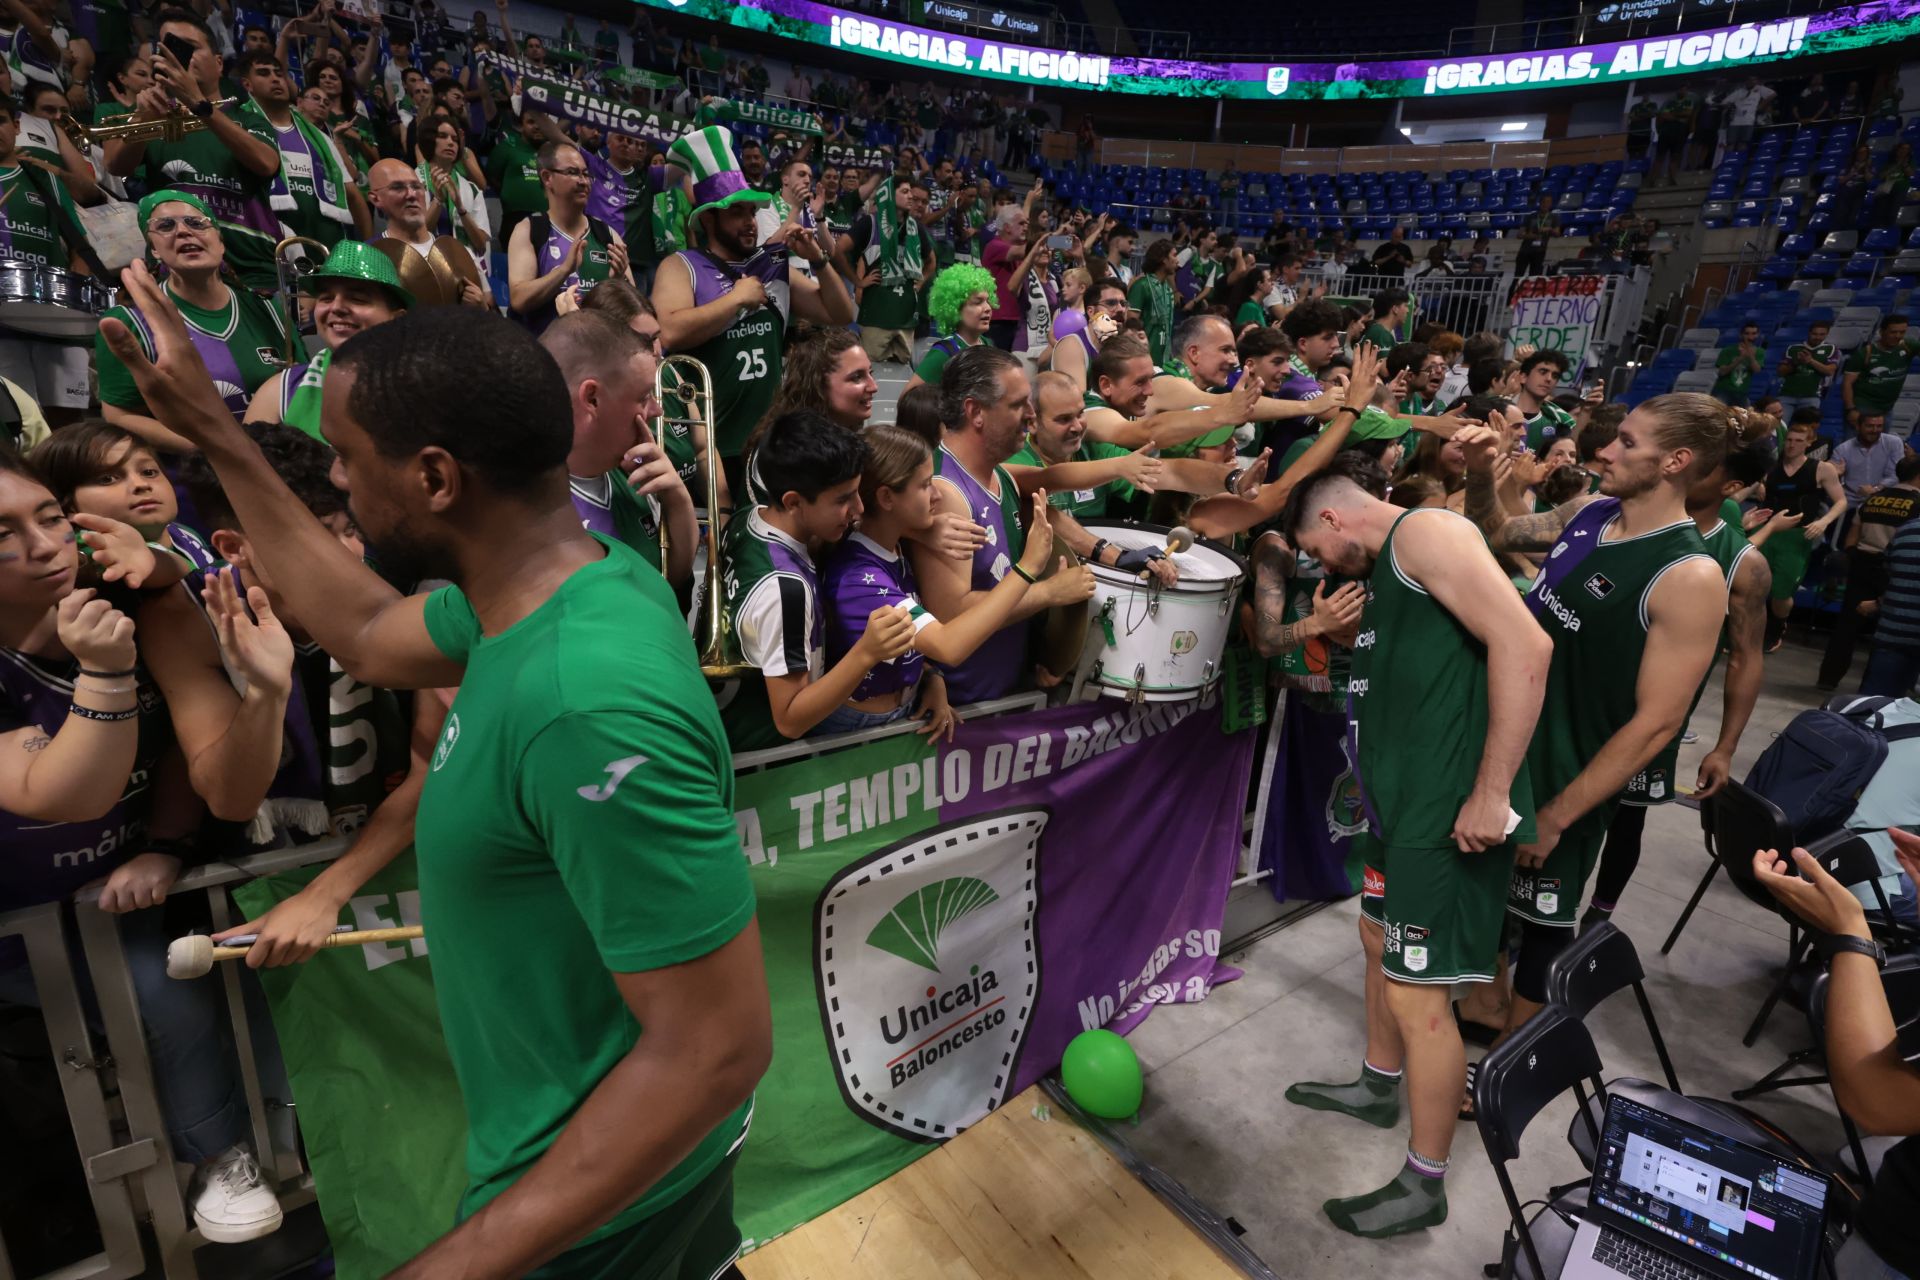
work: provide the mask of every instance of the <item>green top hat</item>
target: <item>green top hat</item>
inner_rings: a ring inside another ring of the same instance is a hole
[[[410,310],[415,308],[416,302],[410,292],[403,287],[395,267],[385,254],[368,244],[353,240],[341,240],[332,250],[323,266],[300,280],[300,292],[312,293],[318,288],[318,282],[327,279],[357,280],[383,286],[394,296],[400,306]]]
[[[689,219],[696,219],[705,210],[725,208],[737,204],[763,204],[772,201],[772,195],[749,187],[735,157],[731,132],[722,126],[712,125],[688,133],[675,140],[668,149],[667,161],[686,169],[692,177],[694,206]]]

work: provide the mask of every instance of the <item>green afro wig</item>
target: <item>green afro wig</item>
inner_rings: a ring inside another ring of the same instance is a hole
[[[995,306],[999,305],[995,282],[990,272],[980,266],[964,263],[957,263],[941,270],[935,278],[928,298],[928,311],[940,334],[949,335],[956,330],[959,313],[970,297],[984,291]]]

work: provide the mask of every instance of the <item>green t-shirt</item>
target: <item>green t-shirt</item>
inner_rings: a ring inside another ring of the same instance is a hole
[[[1575,433],[1577,425],[1572,415],[1549,400],[1542,405],[1541,411],[1526,420],[1529,448],[1537,453],[1544,443],[1561,436],[1570,436]]]
[[[1744,399],[1754,371],[1752,364],[1743,358],[1737,344],[1721,350],[1716,361],[1717,378],[1712,390],[1714,395]],[[1765,363],[1765,347],[1756,346],[1754,353],[1759,359],[1763,368]]]
[[[1896,348],[1883,348],[1876,340],[1857,349],[1843,366],[1843,373],[1858,373],[1853,389],[1853,406],[1859,410],[1886,413],[1898,397],[1915,353],[1920,353],[1920,338],[1907,338]]]
[[[1125,502],[1131,498],[1136,490],[1126,481],[1117,478],[1105,482],[1094,488],[1069,491],[1060,490],[1049,493],[1049,506],[1066,511],[1078,519],[1105,517],[1108,513],[1110,498]],[[1129,456],[1131,451],[1121,446],[1086,438],[1070,460],[1077,462],[1094,462]],[[1044,468],[1049,465],[1037,452],[1030,441],[1006,461],[1006,465]]]
[[[216,387],[238,417],[245,413],[247,399],[270,377],[288,367],[285,321],[277,306],[241,289],[230,289],[227,305],[212,311],[185,302],[168,290],[188,327],[204,340],[213,340],[227,348],[239,377],[237,384],[214,369]],[[151,416],[127,368],[106,345],[104,333],[98,333],[94,348],[100,400],[131,412]],[[104,313],[129,326],[153,355],[143,322],[137,322],[130,307],[117,306]]]
[[[910,331],[916,327],[919,316],[920,295],[917,280],[903,280],[892,283],[874,283],[865,289],[860,299],[857,320],[863,326]]]
[[[1153,275],[1142,275],[1133,282],[1128,294],[1128,307],[1138,311],[1155,366],[1164,368],[1172,354],[1172,337],[1174,321],[1174,300],[1171,286]]]
[[[1781,376],[1780,395],[1790,398],[1807,398],[1819,395],[1826,376],[1819,371],[1798,361],[1799,354],[1805,353],[1822,364],[1833,364],[1835,349],[1832,343],[1807,344],[1797,343],[1789,346],[1785,357],[1791,371]]]
[[[527,214],[546,211],[547,202],[538,171],[537,151],[516,129],[501,132],[489,154],[486,170],[489,186],[499,196],[504,212]]]
[[[57,200],[69,217],[68,226],[78,226],[77,213],[63,183],[36,169],[30,174],[23,165],[0,169],[0,230],[0,257],[26,259],[65,270],[71,258],[50,200]]]
[[[280,223],[268,200],[273,180],[246,169],[211,129],[203,129],[173,141],[156,140],[146,144],[143,161],[136,174],[148,191],[175,189],[195,194],[209,206],[221,233],[226,262],[251,289],[277,290],[279,278],[274,258]],[[271,128],[230,108],[226,113],[256,138],[270,146],[276,145]]]
[[[611,975],[653,971],[708,955],[736,936],[754,917],[754,897],[734,827],[732,759],[688,634],[666,582],[635,553],[605,539],[606,557],[575,572],[534,612],[496,635],[483,635],[472,606],[455,586],[429,596],[423,618],[435,646],[466,669],[430,763],[415,828],[421,897],[433,931],[437,998],[445,1041],[467,1107],[467,1186],[458,1212],[466,1218],[505,1191],[543,1154],[585,1099],[646,1033],[633,1018]],[[747,1105],[709,1132],[690,1155],[582,1243],[620,1232],[668,1206],[714,1170],[742,1135]],[[515,936],[539,940],[533,949],[502,944]]]
[[[1249,325],[1265,325],[1268,321],[1267,313],[1259,301],[1250,298],[1241,305],[1235,318],[1235,330],[1241,329]]]
[[[1372,343],[1381,354],[1391,349],[1398,341],[1397,337],[1383,325],[1376,321],[1369,324],[1363,335],[1363,340]]]
[[[943,338],[932,344],[914,371],[922,382],[937,385],[948,362],[961,351],[968,347],[982,345],[984,338],[972,343],[965,342],[957,333]]]

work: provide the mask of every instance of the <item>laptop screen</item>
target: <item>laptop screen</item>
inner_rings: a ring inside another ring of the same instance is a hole
[[[1826,1177],[1783,1161],[1758,1149],[1617,1095],[1610,1099],[1591,1185],[1591,1202],[1611,1212],[1599,1219],[1697,1261],[1704,1271],[1723,1276],[1753,1276],[1773,1280],[1813,1280],[1818,1262],[1828,1187]]]

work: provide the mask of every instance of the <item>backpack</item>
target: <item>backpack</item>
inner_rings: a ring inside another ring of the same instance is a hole
[[[1890,743],[1920,737],[1920,724],[1886,728],[1881,712],[1897,698],[1842,696],[1824,707],[1800,712],[1757,759],[1744,784],[1779,807],[1800,845],[1840,829],[1886,758]]]

